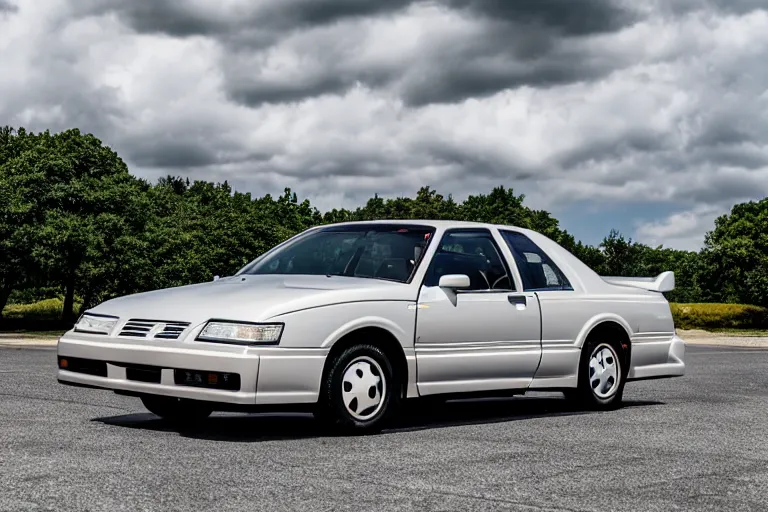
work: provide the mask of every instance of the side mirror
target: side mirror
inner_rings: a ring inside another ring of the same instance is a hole
[[[471,283],[469,276],[462,274],[449,274],[447,275],[443,275],[439,280],[438,286],[442,288],[455,289],[460,289],[469,288]]]
[[[220,278],[220,276],[216,275],[213,277],[213,281],[218,281]]]

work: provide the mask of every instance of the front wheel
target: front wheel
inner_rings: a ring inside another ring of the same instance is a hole
[[[392,418],[400,403],[400,390],[395,378],[392,364],[382,350],[372,345],[363,344],[350,347],[330,361],[330,367],[324,379],[320,397],[315,415],[321,420],[342,431],[365,433],[380,431],[388,420]]]
[[[596,339],[587,341],[582,351],[579,368],[578,387],[565,393],[566,397],[587,408],[608,410],[619,407],[622,401],[626,373],[621,355],[622,351],[620,343],[612,340],[605,341]]]
[[[205,419],[212,413],[212,407],[207,405],[203,402],[172,397],[149,395],[141,397],[143,405],[152,413],[166,420],[178,423],[195,423]]]

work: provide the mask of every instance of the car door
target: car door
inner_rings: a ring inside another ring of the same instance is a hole
[[[541,354],[540,336],[541,326],[538,299],[534,292],[524,293],[517,290],[510,265],[504,258],[494,235],[487,229],[472,228],[468,229],[452,229],[445,232],[431,261],[419,293],[417,312],[415,347],[417,366],[417,385],[421,395],[506,389],[522,389],[529,385],[537,369]],[[470,287],[463,289],[451,289],[438,287],[440,277],[455,274],[467,275],[470,279]]]
[[[578,339],[586,323],[604,310],[604,304],[597,300],[584,300],[577,278],[571,281],[553,258],[558,256],[556,251],[546,251],[524,233],[511,229],[500,229],[499,233],[504,242],[500,245],[508,248],[519,272],[522,290],[536,293],[543,319],[541,336],[542,358],[531,387],[538,389],[567,387],[573,385],[577,378],[581,349],[578,343]]]

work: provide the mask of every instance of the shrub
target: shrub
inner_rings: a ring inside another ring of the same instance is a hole
[[[15,290],[12,292],[8,300],[8,304],[30,304],[41,301],[62,296],[62,291],[61,287],[41,287],[39,288],[27,288]]]
[[[9,320],[42,321],[56,321],[61,318],[63,307],[63,300],[60,298],[52,298],[43,300],[29,304],[10,304],[5,307],[3,311],[3,318]],[[75,303],[75,311],[79,310],[79,304]]]
[[[686,304],[672,303],[671,308],[676,327],[682,329],[738,328],[743,329],[768,329],[768,309],[757,306],[737,304],[703,303]]]

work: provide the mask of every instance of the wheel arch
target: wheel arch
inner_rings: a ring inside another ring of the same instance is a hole
[[[580,333],[578,341],[578,345],[582,350],[587,340],[597,336],[605,336],[611,339],[618,339],[622,347],[623,351],[624,366],[625,366],[624,372],[628,373],[631,361],[632,344],[631,343],[632,331],[630,326],[624,319],[617,315],[601,315],[594,318],[584,327]]]
[[[335,357],[351,346],[363,343],[375,346],[382,350],[392,364],[395,381],[399,383],[401,396],[405,398],[409,380],[409,369],[405,351],[398,337],[391,331],[379,325],[363,325],[346,332],[332,342],[324,364],[322,378],[324,382]]]

